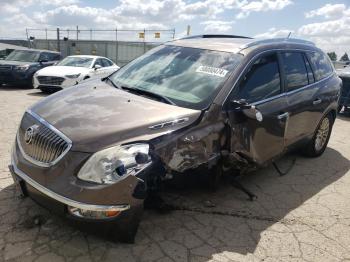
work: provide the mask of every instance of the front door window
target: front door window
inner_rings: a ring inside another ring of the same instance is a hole
[[[279,94],[281,90],[281,84],[279,68],[278,63],[278,59],[276,54],[271,54],[266,56],[259,58],[251,67],[245,75],[240,83],[239,88],[240,98],[244,99],[248,102],[256,102],[268,98],[272,97]]]

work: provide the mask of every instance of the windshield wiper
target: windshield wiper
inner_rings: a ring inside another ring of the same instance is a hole
[[[109,76],[102,78],[101,81],[107,81],[105,82],[109,81],[107,82],[113,85],[112,86],[118,89],[123,89],[121,87],[116,84],[111,80]]]
[[[144,95],[155,98],[164,102],[168,104],[175,105],[176,105],[173,101],[166,97],[159,94],[155,93],[145,90],[137,88],[125,86],[121,86],[120,88],[127,91],[138,94],[143,95]]]

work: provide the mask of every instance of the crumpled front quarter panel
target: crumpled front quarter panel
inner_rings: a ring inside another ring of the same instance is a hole
[[[214,114],[210,113],[205,114],[199,124],[192,127],[183,132],[176,134],[170,134],[163,136],[160,143],[156,145],[155,151],[167,169],[173,171],[182,173],[187,170],[195,168],[206,163],[211,164],[218,160],[220,156],[221,149],[225,142],[224,132],[225,126],[222,116],[217,109]]]

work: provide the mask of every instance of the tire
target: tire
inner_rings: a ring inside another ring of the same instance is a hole
[[[303,154],[308,157],[318,157],[322,155],[326,148],[331,134],[334,121],[333,117],[330,112],[327,115],[323,117],[318,126],[316,130],[312,139],[304,149]]]

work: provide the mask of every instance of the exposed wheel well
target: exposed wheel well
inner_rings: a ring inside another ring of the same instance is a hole
[[[91,77],[87,75],[88,76],[84,76],[83,80],[85,80]]]

